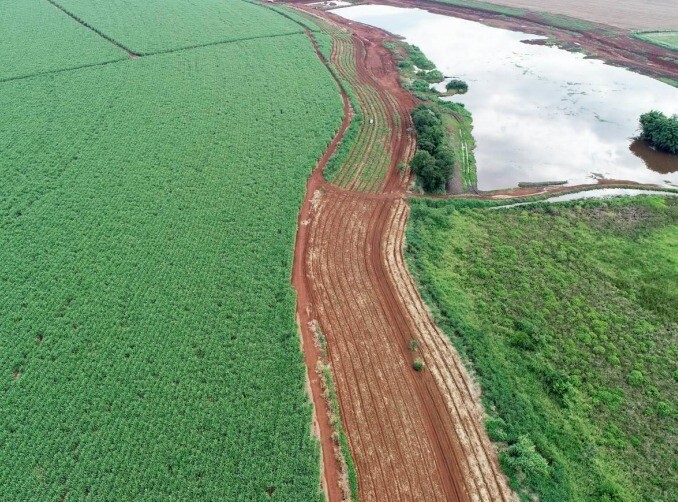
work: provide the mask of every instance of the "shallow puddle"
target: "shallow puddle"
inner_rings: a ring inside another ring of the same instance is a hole
[[[678,186],[678,157],[661,154],[633,140],[638,133],[638,117],[653,108],[668,114],[678,113],[678,89],[656,80],[557,48],[523,43],[522,40],[538,40],[544,37],[485,26],[480,23],[431,13],[421,10],[372,5],[364,5],[339,9],[335,13],[349,19],[376,26],[398,35],[421,48],[446,76],[468,81],[469,91],[466,95],[443,98],[463,103],[473,113],[479,190],[490,190],[513,187],[520,182],[536,182],[548,180],[567,180],[570,185],[594,182],[602,178]]]
[[[608,188],[604,189],[595,189],[565,194],[548,198],[538,202],[553,203],[571,201],[596,198],[601,199],[625,196],[654,195],[671,196],[678,196],[678,192],[673,192],[654,190],[628,189],[619,188]],[[503,209],[522,206],[532,204],[531,202],[526,202],[494,207],[489,209]]]

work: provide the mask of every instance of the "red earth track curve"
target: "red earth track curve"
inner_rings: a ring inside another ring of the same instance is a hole
[[[390,124],[396,124],[395,113],[403,119],[387,144],[393,157],[379,194],[345,190],[323,181],[322,169],[337,146],[347,126],[350,110],[344,94],[345,119],[339,132],[309,179],[305,201],[300,212],[292,282],[298,293],[297,311],[320,432],[328,500],[342,500],[342,491],[338,489],[338,463],[331,453],[334,448],[316,368],[320,355],[314,344],[311,323],[318,322],[327,341],[327,352],[336,386],[342,417],[358,476],[360,499],[372,501],[423,500],[516,500],[499,468],[496,451],[485,431],[478,393],[448,338],[435,326],[404,263],[403,248],[409,207],[404,199],[409,177],[397,169],[398,162],[407,162],[416,148],[409,115],[416,102],[400,85],[395,60],[383,44],[391,36],[368,26],[350,23],[354,44],[364,56],[355,58],[358,77],[392,98],[387,99]],[[417,372],[411,367],[415,356],[425,360],[425,371]],[[343,20],[328,13],[312,13],[340,25]],[[411,352],[410,340],[418,340],[419,348]]]

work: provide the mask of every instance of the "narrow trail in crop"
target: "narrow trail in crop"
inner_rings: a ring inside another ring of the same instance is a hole
[[[409,208],[404,198],[410,175],[396,168],[399,162],[407,163],[414,151],[415,139],[411,130],[410,112],[416,101],[402,89],[393,57],[382,43],[390,38],[384,32],[303,7],[307,15],[321,16],[335,31],[331,65],[355,65],[336,72],[357,98],[374,96],[373,92],[355,93],[355,86],[367,86],[378,92],[380,112],[388,127],[377,134],[363,123],[360,134],[370,134],[369,142],[359,137],[352,148],[365,148],[348,154],[339,170],[338,186],[324,181],[321,172],[348,127],[347,118],[308,182],[308,190],[299,218],[293,278],[298,294],[297,310],[314,401],[320,427],[328,500],[339,500],[347,494],[330,486],[342,477],[327,471],[339,466],[328,457],[336,448],[332,441],[315,367],[321,353],[314,343],[311,325],[317,322],[327,341],[327,353],[337,390],[341,414],[357,473],[360,500],[512,500],[516,499],[498,465],[497,454],[486,433],[478,394],[449,339],[435,326],[406,267],[403,250]],[[371,159],[389,159],[387,167],[378,177],[365,177]],[[425,371],[417,372],[412,368],[415,357],[425,360]],[[346,118],[352,117],[344,92]],[[418,348],[411,350],[410,341],[417,340]]]

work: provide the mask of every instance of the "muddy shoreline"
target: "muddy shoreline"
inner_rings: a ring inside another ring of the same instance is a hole
[[[678,58],[673,51],[632,38],[630,31],[602,24],[587,22],[594,29],[583,29],[572,26],[564,28],[554,26],[535,13],[527,12],[521,16],[508,15],[471,7],[463,7],[437,2],[433,0],[366,0],[357,4],[389,5],[398,7],[419,8],[433,13],[451,16],[478,22],[491,26],[516,31],[528,32],[549,38],[548,40],[531,42],[545,44],[554,41],[560,47],[567,50],[581,51],[588,56],[603,60],[607,64],[622,67],[658,79],[671,79],[678,82]]]

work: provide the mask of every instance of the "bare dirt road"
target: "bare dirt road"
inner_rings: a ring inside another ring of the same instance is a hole
[[[395,166],[411,157],[415,145],[408,113],[416,102],[400,85],[394,59],[381,43],[388,37],[381,31],[351,23],[351,44],[342,44],[341,51],[353,47],[353,57],[342,56],[342,60],[354,61],[357,78],[351,85],[369,85],[394,99],[384,100],[390,124],[397,124],[379,144],[389,149],[391,161],[377,192],[353,190],[327,183],[321,176],[328,154],[323,157],[308,184],[308,192],[300,214],[293,278],[298,294],[298,314],[322,440],[324,469],[338,469],[332,454],[332,440],[328,438],[326,411],[320,407],[315,363],[321,356],[313,343],[312,325],[318,324],[327,342],[327,354],[337,389],[341,413],[358,476],[360,500],[514,500],[514,495],[500,470],[496,451],[485,431],[479,395],[447,336],[436,328],[404,264],[403,249],[408,210],[404,197],[410,177]],[[328,499],[338,500],[347,494],[333,486],[342,475],[326,471]],[[425,369],[419,373],[411,367],[415,358],[423,358]],[[344,22],[330,13],[315,13],[336,24]],[[362,162],[359,156],[349,155],[346,162]],[[349,172],[359,172],[352,166],[345,166]],[[416,349],[412,351],[411,340],[416,340]],[[336,148],[338,137],[329,150]],[[334,52],[331,59],[339,63]]]

